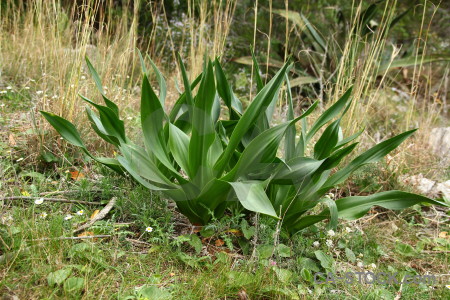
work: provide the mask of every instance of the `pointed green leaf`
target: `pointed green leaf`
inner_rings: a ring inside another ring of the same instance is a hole
[[[231,182],[229,183],[232,187],[238,199],[242,206],[248,210],[259,213],[265,214],[270,216],[277,217],[277,215],[270,201],[265,192],[264,188],[264,184],[259,181],[252,182],[251,180],[246,182]]]

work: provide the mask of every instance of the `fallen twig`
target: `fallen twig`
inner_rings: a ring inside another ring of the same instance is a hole
[[[47,238],[35,239],[29,241],[35,242],[38,241],[57,240],[72,240],[89,239],[102,238],[111,237],[111,235],[90,235],[88,236],[70,237],[65,237]]]
[[[151,244],[147,242],[142,241],[129,238],[125,238],[125,240],[131,243],[142,245],[151,246]]]
[[[72,232],[76,233],[88,228],[94,224],[95,222],[104,218],[112,208],[115,204],[117,199],[116,197],[113,197],[105,207],[96,215],[93,218],[83,225],[82,225]]]
[[[54,191],[46,192],[42,192],[38,195],[44,196],[46,195],[61,194],[74,194],[86,192],[89,193],[101,193],[105,191],[102,189],[97,189],[93,188],[95,189],[83,190],[77,190],[79,189],[71,190]],[[115,191],[119,190],[119,188],[115,187],[110,188]]]
[[[93,202],[77,200],[72,200],[61,198],[47,198],[39,197],[19,196],[12,196],[10,197],[2,197],[1,196],[0,201],[5,200],[32,200],[43,199],[44,201],[53,202],[72,203],[77,204],[96,205],[103,205],[102,203],[98,202]]]

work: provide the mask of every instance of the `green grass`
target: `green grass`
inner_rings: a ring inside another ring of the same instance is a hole
[[[220,222],[216,222],[199,232],[194,232],[185,218],[173,209],[167,209],[168,202],[129,181],[114,176],[107,170],[88,164],[90,171],[83,180],[72,181],[62,169],[57,172],[43,172],[43,179],[15,176],[20,181],[8,181],[14,172],[1,173],[4,189],[15,195],[25,194],[36,195],[43,191],[62,190],[76,190],[74,194],[64,196],[71,199],[106,202],[115,195],[118,199],[117,206],[103,219],[87,230],[94,234],[109,234],[111,238],[80,240],[56,240],[62,236],[72,236],[73,226],[87,220],[97,207],[47,202],[36,204],[31,201],[4,201],[1,208],[2,224],[0,228],[0,255],[12,253],[1,265],[0,294],[23,298],[64,299],[143,299],[146,295],[150,299],[226,299],[238,299],[238,293],[245,293],[252,299],[347,299],[351,297],[359,299],[393,299],[400,289],[400,285],[334,284],[315,284],[311,277],[316,272],[361,271],[358,262],[362,262],[366,271],[372,263],[376,265],[374,272],[398,273],[399,280],[406,274],[448,274],[448,254],[450,243],[448,238],[438,238],[437,234],[444,230],[444,225],[429,221],[430,209],[410,209],[398,214],[379,210],[357,222],[341,224],[333,237],[328,236],[325,226],[313,227],[289,239],[283,234],[275,235],[276,223],[268,217],[261,217],[255,229],[253,216],[226,217]],[[432,287],[414,284],[402,286],[402,299],[444,299],[450,295],[450,290],[444,287],[444,279]],[[315,253],[319,249],[331,260],[331,265],[325,269]],[[250,238],[245,241],[240,232],[231,230],[239,227],[243,219],[249,224],[243,232]],[[274,249],[274,236],[283,245]],[[10,162],[6,159],[1,162],[3,171]],[[63,220],[68,213],[74,215],[71,220]],[[332,240],[333,247],[326,247],[326,240]],[[75,215],[78,210],[84,210],[83,216]],[[48,213],[45,219],[38,217],[43,212]],[[147,226],[154,228],[152,232],[144,231]],[[130,242],[127,238],[140,241],[145,243]],[[312,246],[315,241],[319,241],[319,247]],[[257,249],[253,253],[254,241]],[[62,283],[54,284],[59,278]],[[21,172],[27,172],[23,165]],[[32,241],[45,238],[50,240]]]

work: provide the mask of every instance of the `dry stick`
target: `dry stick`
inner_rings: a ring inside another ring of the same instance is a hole
[[[38,197],[18,196],[13,196],[11,197],[2,197],[1,196],[0,201],[5,200],[33,200],[42,199],[45,201],[54,202],[73,203],[77,204],[96,205],[101,205],[103,204],[98,202],[94,202],[75,200],[70,200],[62,198],[46,198]]]
[[[59,240],[72,240],[89,239],[102,238],[111,237],[111,235],[90,235],[88,236],[70,237],[65,237],[47,238],[35,239],[29,241],[35,242],[38,241]]]
[[[38,194],[41,196],[51,195],[58,194],[74,194],[83,192],[98,193],[103,192],[103,190],[97,189],[93,189],[88,191],[74,190],[70,190],[58,191],[44,192]]]
[[[88,228],[94,224],[95,222],[104,218],[112,208],[115,204],[117,199],[116,197],[113,197],[105,207],[96,215],[90,221],[83,225],[79,227],[75,230],[72,232],[76,233]]]

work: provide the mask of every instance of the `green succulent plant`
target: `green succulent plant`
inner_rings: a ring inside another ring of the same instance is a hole
[[[377,161],[394,149],[415,131],[408,131],[382,142],[358,156],[345,166],[332,173],[343,159],[355,149],[357,143],[352,143],[360,133],[344,138],[339,124],[351,101],[351,89],[345,92],[337,102],[321,114],[311,127],[307,128],[306,117],[317,107],[317,102],[299,116],[295,117],[287,74],[291,66],[288,61],[265,86],[257,73],[258,92],[245,110],[233,91],[218,60],[205,62],[203,71],[192,83],[188,79],[183,62],[179,59],[184,86],[184,90],[169,113],[165,110],[166,85],[164,77],[149,58],[159,86],[158,96],[148,80],[149,73],[140,54],[143,72],[141,104],[141,119],[143,142],[135,143],[126,136],[124,122],[120,119],[117,105],[110,101],[103,92],[100,78],[87,58],[87,64],[106,106],[95,103],[84,96],[80,97],[98,110],[98,115],[87,107],[86,111],[94,131],[103,139],[117,148],[120,154],[117,158],[94,157],[86,148],[75,126],[67,120],[48,112],[40,112],[65,140],[78,147],[95,160],[122,174],[127,173],[141,184],[151,190],[158,191],[175,201],[179,211],[195,224],[206,224],[213,218],[220,218],[230,205],[239,205],[248,210],[282,219],[283,226],[291,233],[325,219],[330,219],[330,226],[336,226],[338,217],[357,218],[365,214],[374,204],[392,209],[400,209],[422,202],[443,205],[439,202],[422,196],[398,191],[390,191],[363,197],[347,197],[335,201],[325,196],[330,190],[347,179],[353,171],[365,164]],[[289,104],[287,121],[271,127],[273,111],[284,81],[287,86]],[[330,123],[314,144],[312,157],[305,156],[307,146],[326,123]],[[329,207],[317,215],[307,215],[318,203],[324,203]],[[296,124],[301,121],[300,137],[296,138]],[[284,152],[279,151],[284,138]],[[198,84],[198,90],[194,95],[193,91]]]

